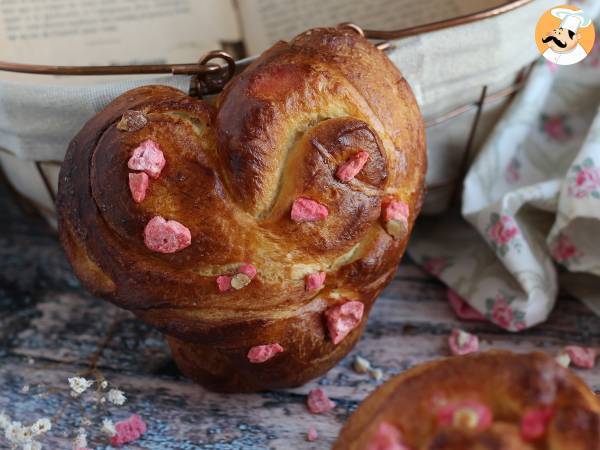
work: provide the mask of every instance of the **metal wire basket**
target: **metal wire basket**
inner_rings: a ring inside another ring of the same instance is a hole
[[[439,213],[445,210],[460,184],[468,164],[513,95],[523,86],[532,63],[538,54],[532,36],[537,18],[553,4],[548,0],[514,0],[475,13],[445,20],[392,31],[363,30],[357,25],[346,23],[339,26],[349,27],[375,41],[378,48],[386,52],[412,86],[426,121],[429,158],[429,169],[427,177],[428,195],[423,210],[425,214]],[[161,80],[165,83],[189,89],[190,95],[199,97],[218,93],[230,78],[243,70],[255,58],[251,57],[236,61],[226,52],[220,50],[206,53],[197,63],[112,66],[50,66],[0,62],[0,71],[53,75],[113,75],[168,74],[173,77]],[[53,142],[57,147],[46,155],[29,154],[19,140],[18,131],[11,135],[11,130],[19,125],[15,123],[2,123],[0,130],[0,162],[6,177],[22,198],[35,206],[50,223],[55,224],[54,200],[56,193],[62,152],[66,150],[67,142]],[[8,89],[0,89],[0,102],[19,102],[19,89],[13,85]],[[73,122],[78,127],[90,117],[79,117],[73,110]],[[151,84],[157,81],[145,79],[136,84]],[[473,35],[480,41],[473,46]],[[511,29],[510,37],[504,32]]]

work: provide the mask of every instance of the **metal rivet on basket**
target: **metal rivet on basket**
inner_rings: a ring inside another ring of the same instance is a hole
[[[219,68],[200,74],[193,75],[190,81],[189,95],[195,97],[200,97],[220,92],[224,86],[234,75],[236,66],[234,58],[227,52],[220,50],[216,50],[207,53],[200,58],[198,65],[212,68],[214,67]],[[209,62],[215,59],[223,59],[226,63],[226,67],[224,71],[222,66]]]

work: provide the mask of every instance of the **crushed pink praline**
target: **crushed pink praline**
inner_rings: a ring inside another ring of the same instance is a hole
[[[276,343],[267,344],[255,346],[250,349],[247,355],[249,362],[254,364],[258,363],[262,363],[267,361],[275,356],[275,355],[284,351],[284,348],[280,344]]]
[[[242,273],[246,275],[251,279],[253,279],[256,275],[257,274],[257,270],[255,266],[251,264],[245,264],[238,269],[238,273]]]
[[[596,362],[597,353],[596,349],[589,347],[585,347],[572,345],[570,346],[566,346],[563,351],[568,355],[572,363],[576,366],[580,368],[584,368],[589,369],[594,367]]]
[[[408,222],[409,213],[409,209],[408,204],[402,201],[398,200],[391,200],[384,203],[383,208],[382,216],[384,221],[389,221],[393,220],[403,222]]]
[[[462,402],[446,404],[439,409],[437,413],[437,422],[440,427],[452,426],[454,424],[455,414],[462,410],[468,409],[474,412],[477,416],[477,423],[476,427],[477,431],[483,431],[491,425],[493,420],[493,415],[491,409],[485,405],[479,402],[468,400]]]
[[[364,310],[364,306],[362,302],[356,301],[350,301],[330,308],[324,313],[327,320],[327,325],[330,337],[333,343],[337,344],[343,340],[360,322],[362,318]]]
[[[216,280],[218,288],[220,292],[225,292],[231,290],[231,284],[233,276],[227,275],[219,275]],[[238,268],[236,273],[242,273],[246,275],[251,279],[255,277],[257,273],[257,268],[253,265],[248,263],[243,265]]]
[[[129,186],[132,196],[133,200],[137,203],[141,203],[145,199],[147,190],[149,183],[149,178],[147,174],[143,172],[137,173],[129,173],[128,178],[129,182]]]
[[[477,321],[482,321],[486,318],[478,311],[472,307],[461,297],[452,289],[448,288],[447,291],[447,298],[452,308],[456,314],[460,319],[466,320]]]
[[[317,388],[310,391],[307,398],[307,405],[310,412],[314,414],[319,414],[327,412],[334,408],[335,408],[336,404],[332,401],[329,398],[325,392],[322,388]]]
[[[453,329],[451,334],[448,339],[449,346],[452,354],[458,356],[466,355],[472,353],[479,352],[479,340],[477,336],[473,334],[457,329]],[[463,343],[459,342],[459,336],[464,335],[467,340]]]
[[[527,441],[533,441],[538,439],[545,435],[548,426],[554,415],[554,408],[550,407],[541,407],[526,411],[521,420],[521,436]]]
[[[374,433],[366,450],[410,450],[403,442],[402,434],[398,428],[386,422],[381,422],[375,433]]]
[[[327,207],[311,199],[304,197],[298,197],[293,203],[291,211],[291,219],[295,222],[299,223],[306,222],[313,222],[323,220],[328,217],[328,211]]]
[[[369,158],[369,154],[363,150],[357,152],[352,155],[342,164],[338,168],[336,172],[336,177],[341,181],[345,182],[349,181],[355,177],[362,169]]]
[[[231,284],[232,276],[222,275],[217,277],[216,282],[217,282],[218,290],[221,292],[225,292],[231,289]]]
[[[152,178],[158,178],[166,163],[163,152],[160,148],[158,143],[149,139],[144,141],[137,147],[133,150],[133,154],[128,161],[128,167],[133,170],[142,171]]]
[[[305,290],[310,291],[320,289],[324,284],[326,277],[326,272],[315,272],[305,276]]]
[[[160,253],[173,253],[188,247],[191,243],[191,233],[189,229],[180,223],[174,220],[166,220],[160,216],[154,216],[147,224],[144,230],[144,241],[147,248]]]
[[[128,419],[115,423],[115,427],[116,433],[110,440],[111,445],[116,446],[120,446],[124,444],[132,442],[140,438],[147,430],[146,424],[140,416],[136,414],[132,414]]]
[[[307,441],[312,442],[317,440],[319,436],[317,430],[314,428],[310,428],[307,433],[307,438],[306,436]]]

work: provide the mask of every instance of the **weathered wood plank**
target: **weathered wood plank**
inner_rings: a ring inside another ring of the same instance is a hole
[[[126,447],[132,449],[205,449],[287,448],[310,449],[323,448],[325,444],[333,441],[339,428],[356,403],[340,398],[338,406],[333,412],[322,416],[311,415],[306,409],[303,395],[288,393],[270,393],[232,396],[208,392],[187,381],[140,374],[135,376],[125,375],[110,371],[103,371],[104,375],[127,393],[129,400],[123,407],[110,409],[115,413],[115,421],[133,412],[140,414],[148,423],[148,432],[136,444]],[[49,414],[67,404],[64,414],[45,442],[49,448],[69,448],[70,439],[63,436],[65,432],[70,435],[75,431],[82,416],[77,401],[70,399],[66,392],[53,394],[44,399],[34,397],[35,387],[28,395],[19,392],[24,383],[35,385],[39,383],[54,386],[66,386],[67,377],[72,376],[74,367],[67,364],[60,364],[49,367],[43,363],[30,364],[11,358],[9,363],[0,367],[0,382],[6,393],[0,399],[0,410],[7,409],[22,418],[34,418]],[[109,448],[102,445],[102,439],[98,433],[100,420],[106,415],[92,409],[92,402],[88,402],[87,413],[94,425],[88,428],[95,431],[89,436],[94,448]],[[315,443],[306,442],[305,433],[313,425],[319,432],[321,439]]]
[[[561,301],[549,321],[544,325],[517,335],[507,333],[487,323],[463,323],[455,318],[445,300],[445,288],[432,281],[406,281],[403,277],[404,265],[398,277],[378,302],[370,318],[365,335],[357,348],[369,358],[373,352],[383,352],[410,357],[412,348],[420,360],[441,355],[446,351],[445,339],[453,327],[460,326],[477,333],[497,346],[529,349],[538,348],[555,353],[565,343],[585,342],[596,345],[600,344],[600,330],[598,318],[588,313],[579,302],[566,298]],[[29,325],[12,339],[11,353],[19,355],[47,358],[49,353],[54,361],[81,363],[87,360],[97,347],[99,337],[105,336],[113,323],[112,338],[107,342],[97,366],[133,372],[161,372],[170,361],[167,347],[160,334],[138,321],[129,314],[99,300],[73,293],[55,293],[35,304]],[[407,271],[412,270],[411,265],[406,263]]]
[[[123,411],[139,413],[148,420],[150,431],[138,445],[129,448],[222,448],[226,449],[259,448],[322,448],[334,440],[339,428],[352,410],[376,385],[368,376],[356,374],[350,370],[351,356],[320,380],[294,390],[253,395],[223,395],[211,393],[182,379],[170,376],[158,376],[150,374],[121,374],[110,369],[103,369],[103,375],[126,391],[130,399]],[[21,417],[35,417],[53,410],[68,398],[64,394],[46,399],[30,399],[18,392],[24,384],[45,383],[54,386],[66,386],[66,378],[85,368],[71,364],[49,364],[43,360],[30,365],[11,356],[11,363],[0,367],[0,382],[8,396],[0,400],[0,408],[13,409],[12,405],[19,405],[17,412]],[[390,376],[418,362],[445,354],[444,336],[428,335],[409,335],[397,350],[391,350],[386,347],[398,343],[385,336],[374,342],[362,339],[356,351],[367,357]],[[304,405],[306,391],[317,385],[323,385],[338,405],[334,412],[321,416],[314,416],[308,413]],[[53,434],[56,438],[49,442],[63,449],[66,442],[59,434],[75,427],[79,411],[73,407]],[[556,342],[533,342],[529,339],[522,339],[516,350],[525,351],[542,347],[551,352]],[[600,372],[595,371],[578,371],[591,385],[600,391]],[[304,442],[304,434],[310,425],[318,428],[321,438],[317,444]],[[511,341],[500,342],[492,336],[494,347],[515,348]],[[97,424],[101,416],[91,414]]]

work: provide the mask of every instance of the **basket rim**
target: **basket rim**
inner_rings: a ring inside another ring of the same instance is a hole
[[[205,75],[220,71],[223,67],[209,62],[209,60],[218,57],[226,60],[230,70],[232,61],[227,61],[230,56],[221,51],[208,52],[198,63],[108,66],[62,66],[16,63],[5,61],[0,61],[0,71],[24,73],[43,75],[71,75],[82,76],[93,75],[97,76],[108,75],[139,74],[158,74],[162,73],[196,75]],[[532,2],[535,0],[509,0],[495,6],[460,16],[407,28],[392,30],[364,30],[365,37],[376,40],[393,40],[467,24],[493,17],[512,11]],[[247,58],[233,63],[237,70],[240,61],[243,62],[252,58]],[[383,44],[382,49],[387,48]]]
[[[510,0],[495,6],[471,13],[438,21],[401,29],[385,31],[381,30],[364,30],[365,36],[371,39],[376,39],[393,40],[453,27],[463,25],[493,17],[512,11],[532,2],[535,0]]]

